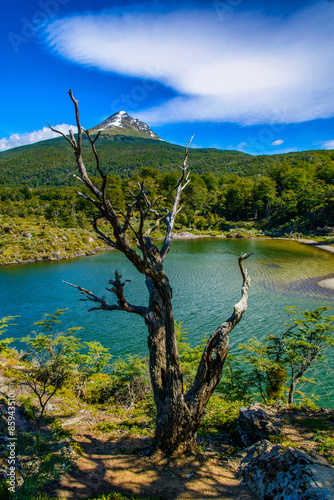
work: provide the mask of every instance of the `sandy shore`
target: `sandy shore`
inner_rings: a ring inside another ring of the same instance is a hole
[[[322,287],[334,290],[334,278],[329,278],[331,279],[326,279],[318,282],[317,284]]]
[[[334,253],[334,246],[323,244],[320,243],[313,240],[303,239],[298,239],[297,241],[303,244],[313,246],[321,250],[328,251],[326,252]]]
[[[334,254],[334,246],[333,246],[322,244],[313,240],[304,239],[300,239],[296,241],[298,241],[303,244],[304,244],[315,247],[321,250]],[[322,287],[334,290],[334,278],[328,278],[330,279],[325,279],[318,282],[317,284]]]

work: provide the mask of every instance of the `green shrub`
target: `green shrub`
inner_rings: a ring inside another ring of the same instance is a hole
[[[1,335],[6,331],[8,327],[10,322],[14,320],[16,316],[9,316],[1,319],[0,320],[0,335]],[[8,348],[8,344],[12,343],[14,339],[12,338],[6,338],[1,340],[0,341],[0,354],[3,353],[7,353],[11,350]]]
[[[151,388],[148,370],[147,360],[138,356],[129,355],[114,362],[110,376],[109,394],[112,399],[118,404],[126,406],[132,406],[144,399],[151,393]]]

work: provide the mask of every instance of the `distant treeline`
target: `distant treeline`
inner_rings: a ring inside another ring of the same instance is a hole
[[[215,170],[202,173],[192,173],[190,182],[183,194],[182,204],[183,208],[178,218],[179,226],[202,230],[224,230],[225,221],[255,220],[264,228],[282,228],[286,232],[290,228],[294,231],[324,234],[333,232],[334,210],[334,155],[332,151],[316,151],[267,157],[251,157],[253,162],[262,162],[265,167],[261,173],[258,165],[255,172],[241,173],[237,174],[228,172],[221,174]],[[59,227],[89,227],[93,214],[83,199],[76,194],[73,187],[36,187],[20,181],[21,185],[0,185],[0,214],[12,217],[32,217],[41,216]],[[175,168],[168,172],[160,169],[138,164],[138,168],[124,176],[117,174],[109,174],[108,190],[117,210],[125,210],[128,202],[133,201],[132,194],[138,189],[137,182],[143,179],[148,196],[153,199],[159,196],[166,196],[176,184],[180,170]],[[193,151],[191,151],[189,163],[191,168],[193,163]],[[160,202],[168,208],[170,201],[166,199]]]

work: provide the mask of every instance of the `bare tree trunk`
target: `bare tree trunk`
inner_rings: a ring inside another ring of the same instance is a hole
[[[133,204],[129,204],[126,214],[120,213],[124,220],[123,226],[111,202],[106,195],[107,176],[103,173],[95,146],[99,134],[93,139],[85,130],[95,156],[97,169],[102,179],[102,187],[98,189],[88,177],[82,156],[82,131],[79,115],[78,103],[70,90],[70,96],[75,107],[78,135],[77,141],[70,130],[70,138],[59,132],[69,141],[75,152],[75,156],[81,179],[91,194],[77,193],[92,204],[102,214],[94,221],[94,229],[105,243],[120,250],[146,279],[146,284],[149,294],[149,303],[147,307],[139,306],[128,303],[124,295],[124,287],[126,283],[116,271],[114,280],[108,281],[113,287],[106,290],[114,293],[118,299],[116,304],[108,304],[105,297],[99,297],[92,292],[77,285],[72,285],[88,300],[100,305],[89,310],[119,310],[140,315],[145,321],[149,334],[148,341],[151,379],[157,413],[155,434],[152,449],[160,449],[167,454],[181,450],[196,451],[196,433],[201,423],[206,405],[221,377],[223,365],[229,348],[228,334],[240,320],[247,307],[247,300],[250,280],[242,262],[250,255],[242,255],[238,261],[243,281],[240,300],[234,307],[232,315],[211,336],[204,350],[193,385],[184,395],[183,379],[177,347],[172,304],[172,290],[163,268],[163,262],[169,251],[172,242],[175,219],[180,209],[179,204],[182,192],[189,182],[187,170],[188,143],[180,177],[174,189],[175,195],[171,212],[163,208],[163,216],[157,209],[159,198],[153,203],[149,202],[143,184],[139,185],[139,194],[133,195],[135,200]],[[166,221],[166,235],[160,251],[153,243],[149,237],[143,230],[145,218],[152,213]],[[113,240],[98,227],[98,222],[101,218],[109,222],[113,231]],[[130,230],[134,233],[141,255],[128,244],[125,232]],[[135,208],[139,214],[139,228],[134,230],[131,217]]]
[[[298,380],[294,378],[294,379],[291,380],[290,389],[289,387],[288,401],[288,405],[293,404],[294,400],[294,396]]]
[[[240,320],[247,307],[248,288],[250,284],[250,280],[243,266],[243,260],[249,256],[239,257],[239,266],[243,277],[242,298],[235,306],[231,317],[218,328],[211,336],[204,350],[193,385],[185,395],[183,389],[183,379],[177,349],[171,298],[173,294],[168,284],[166,290],[156,287],[149,281],[148,286],[150,297],[149,311],[146,320],[149,332],[150,370],[152,384],[157,412],[155,434],[153,449],[159,448],[166,453],[172,453],[176,451],[196,452],[196,435],[203,418],[206,406],[222,375],[223,366],[229,350],[229,333]]]

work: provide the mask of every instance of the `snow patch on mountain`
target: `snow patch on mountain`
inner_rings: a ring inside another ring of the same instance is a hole
[[[112,130],[116,128],[121,128],[129,131],[130,130],[138,131],[143,133],[154,139],[160,139],[157,134],[154,133],[147,124],[137,119],[133,118],[124,111],[119,111],[109,117],[100,124],[90,129],[96,131],[108,130]]]

